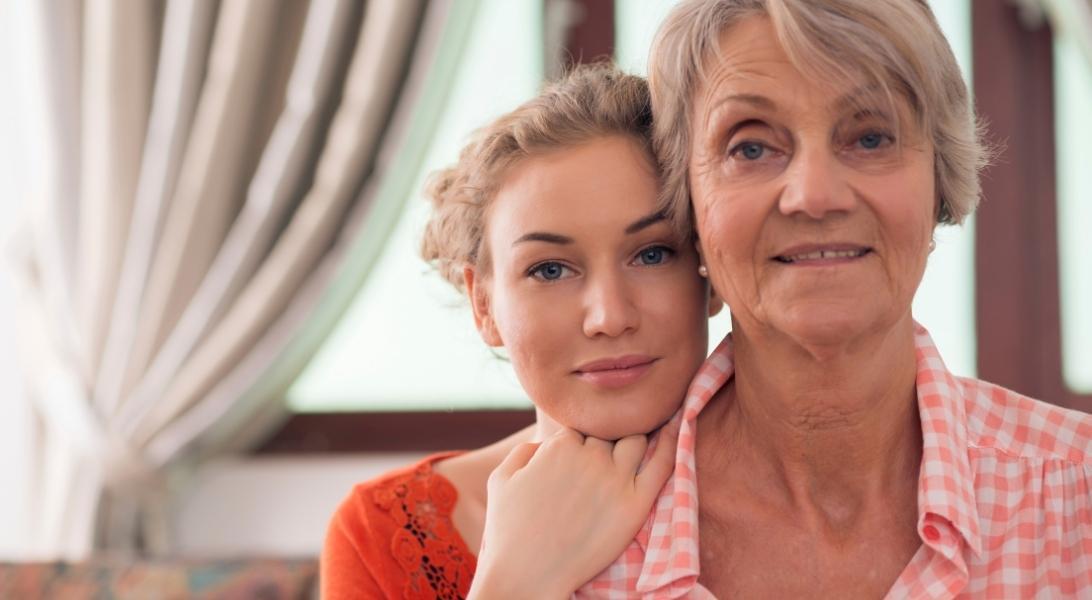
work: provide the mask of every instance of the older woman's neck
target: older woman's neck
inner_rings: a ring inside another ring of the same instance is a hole
[[[792,503],[854,506],[916,482],[921,444],[915,389],[916,366],[912,320],[908,319],[884,335],[855,341],[843,348],[807,348],[787,339],[749,339],[744,335],[734,335],[736,371],[732,402],[726,404],[722,422],[732,438],[768,477],[770,485],[782,488]]]

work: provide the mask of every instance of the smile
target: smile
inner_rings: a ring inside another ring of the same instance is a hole
[[[836,248],[811,249],[804,251],[794,251],[773,257],[776,261],[787,264],[817,262],[826,262],[857,259],[871,252],[871,249],[866,247],[858,247],[854,248]]]

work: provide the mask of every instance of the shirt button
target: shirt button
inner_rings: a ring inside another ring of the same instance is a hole
[[[936,527],[932,525],[927,525],[923,527],[923,534],[927,540],[935,542],[940,539],[940,533]]]

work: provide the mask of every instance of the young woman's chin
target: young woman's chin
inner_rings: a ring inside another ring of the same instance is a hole
[[[556,421],[585,435],[606,440],[615,440],[632,435],[645,435],[656,431],[670,419],[679,406],[679,401],[661,406],[643,406],[638,402],[620,406],[605,402],[602,406],[588,407],[579,414],[570,415]]]

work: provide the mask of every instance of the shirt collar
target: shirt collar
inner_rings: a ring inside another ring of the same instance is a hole
[[[922,534],[926,521],[932,514],[951,523],[976,555],[981,554],[981,539],[974,484],[974,474],[969,463],[966,408],[962,387],[945,366],[930,335],[920,324],[915,323],[915,341],[917,366],[916,387],[923,442],[918,488],[918,503],[919,509],[918,530],[925,543],[932,545],[937,542]],[[953,552],[938,547],[946,555]]]
[[[916,387],[923,440],[923,446],[918,488],[918,533],[924,540],[951,560],[964,563],[958,548],[944,547],[922,533],[931,515],[949,521],[976,556],[981,554],[981,540],[974,488],[974,476],[969,463],[965,404],[961,386],[944,365],[932,340],[925,328],[915,322],[915,340],[917,367]],[[638,535],[636,542],[644,559],[638,571],[636,586],[639,592],[647,593],[682,586],[694,586],[699,572],[697,523],[698,504],[694,455],[697,416],[713,396],[734,374],[732,339],[730,333],[706,360],[694,378],[682,407],[673,419],[681,420],[675,471],[669,479],[652,514]],[[683,535],[677,527],[685,524]]]
[[[692,379],[684,403],[671,421],[679,421],[675,468],[664,487],[650,517],[636,538],[644,555],[636,583],[636,590],[645,597],[675,598],[685,593],[691,598],[711,596],[700,592],[705,589],[697,584],[700,567],[697,482],[695,458],[697,417],[713,397],[734,374],[732,337],[730,333],[706,359]]]

